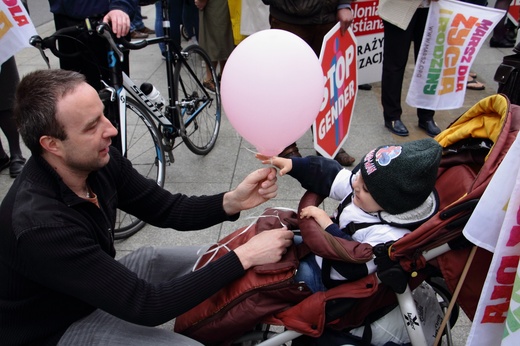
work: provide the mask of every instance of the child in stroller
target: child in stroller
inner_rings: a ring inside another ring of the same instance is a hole
[[[457,319],[459,305],[472,321],[492,255],[483,249],[471,247],[462,235],[462,231],[481,195],[515,139],[520,128],[520,107],[511,104],[505,95],[493,95],[480,101],[463,114],[435,139],[444,148],[435,185],[439,196],[439,212],[398,241],[372,246],[333,236],[321,229],[312,217],[295,221],[306,242],[297,246],[291,246],[286,256],[274,267],[253,268],[247,275],[185,314],[176,319],[175,330],[209,345],[223,345],[262,340],[262,345],[281,345],[300,336],[319,338],[325,330],[348,332],[371,321],[374,312],[398,302],[401,310],[401,321],[405,326],[413,345],[426,345],[425,332],[417,322],[417,311],[410,291],[426,280],[431,285],[434,279],[442,279],[442,300],[450,303],[441,326],[447,321],[445,333],[449,341],[449,330]],[[327,290],[309,294],[293,278],[300,258],[299,249],[306,244],[310,250],[324,258],[339,260],[366,262],[376,253],[376,258],[387,259],[390,265],[378,264],[377,273]],[[255,234],[274,226],[259,224],[278,220],[277,227],[281,227],[280,223],[291,226],[290,220],[297,215],[285,208],[267,210],[250,227],[238,229],[211,247],[218,252],[203,256],[203,263],[217,259]],[[298,207],[299,213],[307,206],[319,206],[325,197],[307,191],[301,199]],[[272,331],[269,326],[283,326],[284,332]],[[445,334],[439,331],[435,337]]]
[[[343,168],[333,160],[317,156],[308,156],[304,158],[289,158],[257,156],[265,164],[271,164],[280,169],[280,175],[288,174],[298,180],[306,190],[341,201],[333,221],[323,209],[313,206],[308,206],[301,211],[300,218],[314,218],[323,230],[334,236],[363,243],[367,243],[372,246],[401,238],[412,229],[427,220],[438,211],[438,199],[434,188],[442,152],[441,146],[432,137],[395,145],[381,146],[370,151],[353,171]],[[363,263],[352,263],[327,259],[311,253],[301,260],[295,279],[296,281],[305,282],[312,292],[322,291],[366,276],[376,270],[374,261]]]

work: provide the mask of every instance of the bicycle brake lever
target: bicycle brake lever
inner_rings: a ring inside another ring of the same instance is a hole
[[[49,70],[51,68],[50,65],[49,59],[48,58],[44,52],[44,50],[42,47],[42,43],[43,41],[41,37],[37,35],[33,35],[29,40],[29,44],[33,46],[38,49],[42,57],[46,63]]]
[[[101,81],[104,86],[105,87],[101,90],[99,92],[100,96],[105,91],[110,93],[110,102],[114,102],[116,99],[116,90],[112,87],[107,84],[104,80],[101,80]]]
[[[114,40],[111,33],[109,32],[109,28],[106,23],[105,23],[98,25],[96,28],[97,33],[105,38],[109,43],[111,47],[118,56],[119,57],[119,61],[122,62],[124,61],[124,57],[122,52],[117,45]]]

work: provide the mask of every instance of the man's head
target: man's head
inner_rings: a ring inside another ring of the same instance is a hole
[[[52,136],[58,139],[65,140],[67,137],[62,125],[57,121],[56,117],[58,101],[66,95],[71,93],[80,84],[86,81],[83,75],[75,72],[63,70],[38,70],[30,73],[23,78],[18,87],[14,107],[15,118],[22,138],[27,146],[34,155],[38,155],[42,154],[42,148],[40,144],[40,138],[45,135]]]
[[[17,90],[14,111],[18,127],[24,142],[34,155],[41,155],[52,161],[55,166],[62,166],[72,170],[91,171],[99,168],[108,162],[108,147],[111,142],[110,138],[116,135],[117,131],[103,115],[103,105],[95,89],[86,83],[84,76],[76,72],[61,70],[40,70],[29,73],[21,81]]]
[[[419,207],[428,197],[434,188],[442,152],[441,146],[433,138],[427,138],[395,145],[381,146],[369,152],[360,164],[360,172],[367,190],[382,209],[391,214],[400,214]]]

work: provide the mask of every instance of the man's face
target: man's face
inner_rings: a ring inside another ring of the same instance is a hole
[[[111,138],[117,134],[117,131],[103,113],[104,107],[95,89],[86,83],[81,83],[73,92],[68,94],[57,102],[57,120],[62,124],[67,135],[67,139],[62,141],[57,139],[62,161],[69,170],[89,173],[99,169],[104,166],[109,162],[109,147],[111,143]]]

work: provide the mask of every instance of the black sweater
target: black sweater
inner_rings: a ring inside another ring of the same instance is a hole
[[[115,260],[113,233],[117,206],[156,226],[185,230],[203,229],[231,218],[223,210],[223,194],[211,196],[190,197],[180,194],[172,194],[158,187],[154,181],[145,179],[115,149],[110,150],[111,159],[107,166],[89,176],[88,184],[98,197],[100,208],[73,193],[42,157],[31,157],[2,202],[0,211],[0,344],[7,345],[36,344],[40,345],[55,344],[72,323],[100,308],[122,319],[141,325],[154,326],[170,320],[201,302],[231,281],[243,275],[244,270],[237,256],[232,252],[221,259],[189,275],[156,285],[146,282]]]

